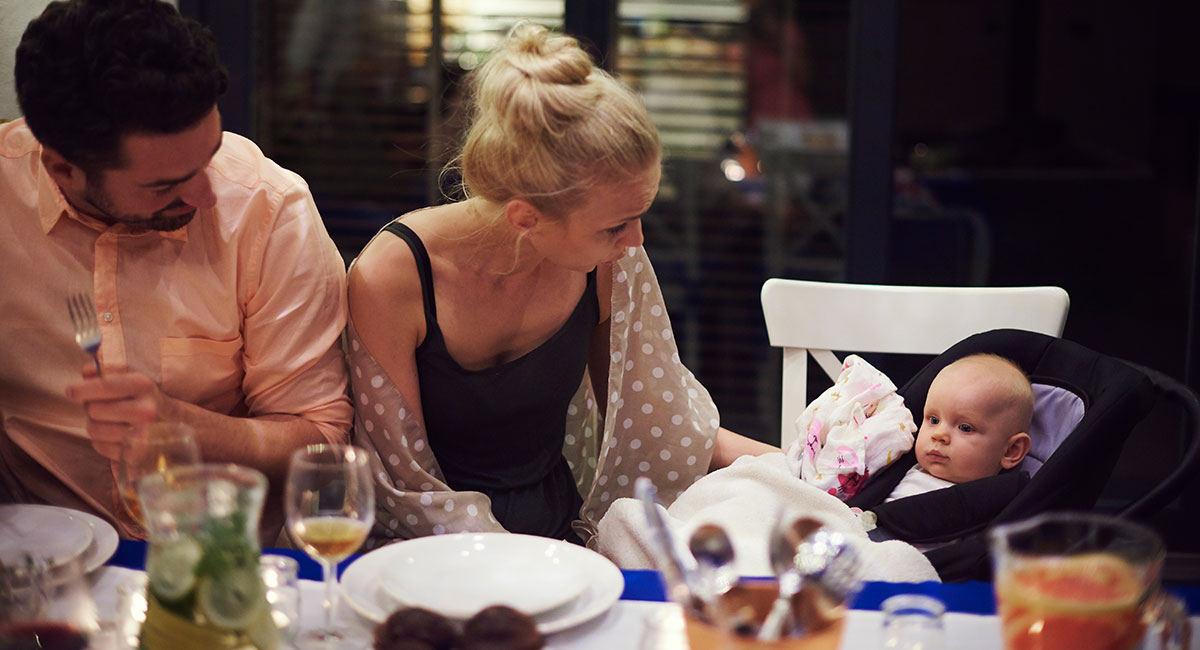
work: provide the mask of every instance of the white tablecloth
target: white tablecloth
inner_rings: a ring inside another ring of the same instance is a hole
[[[687,646],[683,633],[681,613],[676,605],[657,602],[621,600],[604,614],[588,622],[548,637],[547,648],[561,650],[685,650]],[[999,621],[996,617],[949,613],[944,618],[946,648],[970,648],[974,650],[1001,650]],[[870,650],[883,648],[881,612],[852,610],[848,616],[845,634],[840,647],[846,650]],[[140,571],[105,566],[91,576],[94,596],[101,620],[112,621],[115,615],[118,587],[125,582],[138,579]],[[301,579],[301,624],[321,621],[322,584]],[[357,627],[369,635],[374,624],[356,614],[343,603],[337,615],[340,622]],[[1200,634],[1195,634],[1191,643],[1191,650],[1200,650]],[[1191,617],[1192,629],[1200,632],[1200,617]]]

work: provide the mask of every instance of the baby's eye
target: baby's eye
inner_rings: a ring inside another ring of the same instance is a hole
[[[940,420],[936,415],[928,415],[926,419],[930,424],[934,425],[939,424]]]
[[[974,427],[968,424],[960,424],[958,427],[959,430],[966,433],[970,433],[975,431]]]

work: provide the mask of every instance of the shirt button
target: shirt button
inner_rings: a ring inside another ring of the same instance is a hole
[[[103,314],[103,318],[105,322],[112,322],[114,318],[113,314],[110,312],[106,312]]]

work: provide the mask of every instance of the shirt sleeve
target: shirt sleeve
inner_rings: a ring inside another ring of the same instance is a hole
[[[308,189],[300,182],[285,192],[276,212],[265,219],[266,230],[260,235],[261,246],[255,247],[259,262],[255,277],[249,278],[250,294],[246,297],[243,329],[245,373],[243,387],[250,415],[295,414],[315,424],[330,442],[345,442],[354,416],[346,393],[347,377],[340,339],[346,320],[347,308],[345,263],[327,233]]]

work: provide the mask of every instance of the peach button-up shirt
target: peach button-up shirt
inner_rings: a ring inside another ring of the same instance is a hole
[[[0,126],[0,499],[61,505],[92,512],[130,531],[116,488],[116,465],[94,451],[86,431],[83,408],[65,398],[65,386],[78,381],[88,357],[76,346],[67,308],[67,295],[83,290],[93,295],[103,339],[99,353],[102,370],[128,369],[148,375],[170,396],[226,415],[296,414],[314,423],[330,441],[345,441],[352,422],[352,408],[346,396],[347,377],[339,340],[346,323],[345,266],[322,222],[304,180],[267,159],[252,142],[228,132],[208,171],[217,200],[214,208],[200,210],[188,226],[173,232],[134,231],[124,225],[107,225],[74,210],[41,165],[41,147],[22,120]]]

